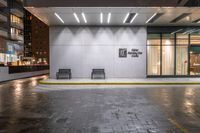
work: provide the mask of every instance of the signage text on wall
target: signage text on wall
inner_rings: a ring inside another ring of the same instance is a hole
[[[129,51],[128,52],[127,48],[119,48],[119,57],[122,58],[127,58],[128,54],[129,55],[132,57],[139,57],[141,54],[142,56],[142,52],[138,50],[140,49],[136,49],[134,48]]]

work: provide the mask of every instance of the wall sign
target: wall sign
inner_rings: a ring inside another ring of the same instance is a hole
[[[132,49],[129,51],[128,52],[127,48],[119,48],[119,57],[122,58],[127,58],[128,54],[129,55],[132,57],[140,57],[138,56],[142,55],[142,52],[138,50],[140,49]]]
[[[122,58],[126,58],[127,56],[127,48],[119,48],[119,57]]]

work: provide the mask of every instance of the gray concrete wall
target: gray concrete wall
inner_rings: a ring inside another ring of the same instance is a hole
[[[25,78],[35,76],[49,73],[49,70],[45,70],[32,72],[18,73],[13,74],[9,74],[9,72],[8,67],[0,67],[0,82],[11,80],[22,78]]]
[[[72,68],[72,77],[77,78],[90,78],[92,68],[104,68],[106,72],[106,78],[146,78],[146,41],[147,36],[146,27],[69,27],[55,26],[50,28],[50,77],[55,79],[56,72],[60,68]],[[129,56],[126,58],[118,58],[119,48],[127,48],[129,52],[132,48],[141,50],[140,51],[144,53],[137,58]]]

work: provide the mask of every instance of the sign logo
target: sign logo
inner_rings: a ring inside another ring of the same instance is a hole
[[[134,49],[134,48],[129,51],[128,52],[127,48],[119,48],[119,57],[122,58],[127,58],[128,54],[129,55],[132,57],[136,57],[137,59],[141,54],[142,56],[142,52],[138,50],[140,49]]]
[[[127,48],[120,48],[119,51],[119,57],[122,58],[126,58],[127,56]]]

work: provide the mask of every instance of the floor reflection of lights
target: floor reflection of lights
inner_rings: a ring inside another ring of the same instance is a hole
[[[31,79],[31,84],[32,86],[36,86],[37,84],[37,80],[35,79]]]
[[[193,88],[186,88],[185,90],[184,97],[185,95],[184,99],[183,104],[184,109],[183,110],[185,113],[194,114],[194,107],[195,105],[194,100],[195,94],[194,96],[195,93]]]
[[[16,111],[19,111],[21,106],[22,100],[22,92],[23,94],[22,89],[22,85],[19,83],[14,84],[15,88],[14,87],[13,98],[15,104],[14,105],[15,110],[16,108]]]

